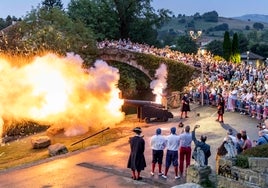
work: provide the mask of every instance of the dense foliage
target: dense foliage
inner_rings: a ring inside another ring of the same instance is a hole
[[[268,144],[264,144],[264,145],[257,146],[249,149],[242,152],[242,154],[238,155],[237,158],[237,166],[244,168],[248,168],[249,166],[248,157],[255,157],[268,158]]]
[[[262,23],[256,22],[253,24],[253,28],[257,30],[261,30],[265,27],[264,26]]]
[[[223,48],[223,56],[226,61],[229,61],[232,54],[232,46],[230,36],[228,31],[226,31],[224,35]]]
[[[193,53],[193,54],[197,53],[198,47],[196,41],[191,39],[189,36],[180,36],[179,38],[178,36],[176,48],[173,48],[181,52],[186,53]]]
[[[212,22],[218,22],[218,13],[216,11],[212,11],[210,12],[204,13],[203,16],[202,16],[205,21]]]
[[[131,38],[132,41],[142,43],[153,45],[157,45],[157,29],[165,22],[169,19],[170,11],[162,9],[157,12],[150,6],[151,0],[143,0],[139,1],[133,0],[98,0],[94,1],[86,0],[71,0],[68,7],[68,14],[71,19],[75,21],[82,21],[87,27],[91,28],[96,35],[98,40],[111,39],[124,39]]]
[[[180,63],[176,61],[165,58],[156,57],[154,55],[137,53],[136,52],[135,57],[141,66],[142,65],[145,69],[149,70],[150,75],[154,76],[155,72],[155,70],[160,67],[158,66],[162,63],[164,63],[167,65],[168,73],[168,79],[167,77],[168,85],[168,90],[171,91],[182,91],[183,87],[191,80],[195,70],[193,67],[188,66],[183,63]],[[168,70],[173,70],[171,71]]]
[[[230,58],[232,62],[237,63],[241,62],[240,56],[239,45],[238,36],[236,32],[233,36],[233,38],[231,48],[231,56]]]
[[[62,54],[66,54],[66,52],[73,52],[78,54],[82,57],[89,62],[92,57],[96,53],[96,49],[94,35],[90,29],[86,27],[80,22],[74,22],[69,18],[65,12],[58,8],[58,6],[56,3],[56,7],[52,7],[48,8],[47,6],[44,7],[42,6],[32,10],[24,19],[11,27],[8,32],[6,32],[3,38],[0,42],[0,48],[10,53],[17,54],[34,54],[46,51],[52,51],[56,53]]]
[[[222,58],[223,54],[223,46],[221,41],[217,40],[213,40],[213,41],[206,45],[206,49],[212,53],[212,54],[221,56]]]

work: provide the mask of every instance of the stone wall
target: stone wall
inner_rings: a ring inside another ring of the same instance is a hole
[[[250,157],[248,160],[249,164],[249,168],[241,168],[236,165],[236,158],[222,157],[218,160],[216,169],[218,169],[216,174],[212,172],[209,166],[200,168],[195,167],[194,165],[190,165],[187,171],[187,176],[186,183],[195,183],[203,185],[206,184],[206,185],[211,184],[207,187],[226,188],[268,188],[268,158],[262,158]],[[208,186],[203,186],[206,187]]]
[[[230,158],[222,157],[224,158],[220,158],[219,163],[217,179],[217,187],[220,188],[264,188],[268,187],[268,158],[249,158],[249,168],[241,168],[237,166],[235,166],[236,158]]]

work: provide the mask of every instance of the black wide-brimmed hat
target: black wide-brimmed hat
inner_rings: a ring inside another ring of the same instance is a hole
[[[133,129],[133,132],[137,133],[141,133],[142,131],[140,127],[137,127]]]

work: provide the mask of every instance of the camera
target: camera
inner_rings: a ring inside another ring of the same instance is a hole
[[[260,129],[258,130],[262,130],[266,128],[265,124],[264,124],[260,122],[256,127]]]

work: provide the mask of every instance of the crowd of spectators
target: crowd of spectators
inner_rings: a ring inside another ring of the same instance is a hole
[[[199,60],[200,54],[194,54],[182,53],[178,51],[172,50],[168,45],[164,48],[157,48],[153,46],[151,46],[147,44],[142,44],[131,42],[131,40],[127,39],[122,39],[124,40],[119,39],[121,40],[110,40],[112,41],[106,40],[97,43],[97,47],[100,49],[105,48],[114,48],[136,52],[142,53],[155,55],[161,57],[168,58],[177,61],[185,63],[189,65],[197,67],[201,67],[201,63]],[[206,61],[210,62],[211,58],[207,55]]]
[[[268,67],[262,66],[257,67],[253,65],[249,65],[244,62],[240,64],[235,64],[227,62],[216,62],[218,63],[208,64],[206,62],[206,70],[208,74],[204,74],[203,85],[200,77],[196,79],[191,81],[189,85],[185,88],[191,95],[194,102],[200,101],[201,94],[203,91],[204,96],[203,100],[205,105],[215,105],[217,100],[217,94],[221,93],[225,100],[225,107],[227,111],[238,112],[242,115],[248,115],[259,120],[264,120],[268,118]]]
[[[201,102],[201,94],[203,91],[203,97],[204,105],[216,105],[217,98],[217,94],[221,93],[226,102],[225,106],[227,111],[237,112],[243,115],[247,115],[260,120],[264,120],[268,118],[268,67],[263,65],[259,66],[245,62],[243,62],[236,64],[222,60],[217,62],[210,53],[205,53],[201,55],[200,53],[194,54],[187,54],[172,50],[168,47],[162,48],[161,49],[145,44],[132,43],[129,39],[122,39],[124,40],[112,41],[106,40],[98,43],[97,48],[117,48],[141,53],[150,54],[174,60],[193,66],[201,68],[201,64],[204,71],[203,79],[199,77],[190,81],[189,85],[185,87],[185,92],[189,93],[193,102]]]

